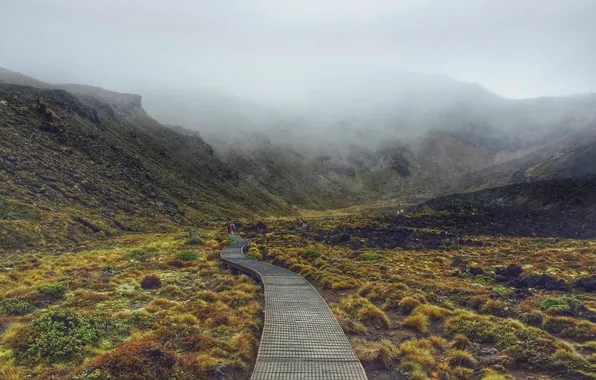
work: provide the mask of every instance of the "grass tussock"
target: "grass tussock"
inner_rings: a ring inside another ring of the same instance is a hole
[[[427,315],[421,314],[415,314],[408,316],[402,323],[402,327],[409,328],[421,333],[427,333],[429,329],[429,319]]]
[[[228,366],[238,376],[247,378],[258,346],[255,336],[261,327],[262,289],[246,276],[237,276],[221,269],[217,260],[221,246],[214,231],[204,230],[204,244],[188,244],[176,233],[123,235],[112,243],[120,249],[101,246],[84,251],[63,253],[58,255],[24,255],[9,263],[0,258],[0,267],[18,266],[20,271],[10,275],[0,274],[0,322],[4,327],[0,335],[0,379],[51,378],[57,380],[83,380],[116,378],[137,379],[172,379],[213,378],[217,366]]]
[[[372,363],[376,362],[388,369],[397,364],[397,360],[399,355],[399,350],[393,343],[388,340],[384,340],[373,342],[360,339],[352,339],[352,345],[356,354],[360,360],[366,363]]]
[[[438,321],[442,320],[451,315],[452,315],[452,311],[448,309],[429,304],[424,304],[417,307],[413,310],[413,314],[421,314],[425,316],[432,321]]]
[[[360,308],[359,308],[356,314],[357,319],[362,323],[366,325],[369,324],[379,328],[384,328],[386,329],[391,327],[391,322],[388,317],[381,309],[374,305],[369,304],[365,306]]]

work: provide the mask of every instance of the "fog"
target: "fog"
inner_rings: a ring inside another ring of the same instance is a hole
[[[591,92],[596,89],[596,72],[591,64],[596,60],[596,3],[592,0],[375,0],[286,0],[173,0],[169,1],[141,0],[0,0],[0,65],[53,83],[78,82],[127,92],[194,91],[195,87],[260,102],[284,104],[306,101],[330,83],[344,83],[354,77],[384,77],[387,73],[412,72],[447,75],[464,81],[478,83],[503,97],[518,98]]]
[[[596,97],[585,100],[543,99],[513,101],[518,99],[588,93],[596,91],[596,72],[591,64],[596,60],[596,2],[592,0],[375,0],[300,0],[198,0],[107,0],[102,2],[82,0],[0,0],[0,66],[52,83],[80,83],[143,95],[143,107],[158,121],[198,130],[219,152],[230,145],[230,136],[245,143],[254,138],[260,148],[262,141],[326,150],[333,144],[347,149],[355,143],[374,150],[396,140],[412,145],[430,130],[484,131],[488,134],[497,133],[508,142],[515,134],[516,148],[531,140],[545,140],[553,131],[585,126],[596,118]]]

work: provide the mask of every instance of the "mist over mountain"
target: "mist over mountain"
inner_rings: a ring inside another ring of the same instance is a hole
[[[325,204],[344,205],[376,198],[391,198],[411,194],[433,195],[465,189],[474,189],[522,181],[564,176],[570,173],[590,174],[593,166],[580,164],[585,160],[546,165],[549,169],[537,170],[535,161],[548,160],[539,153],[550,149],[550,156],[570,154],[593,128],[596,117],[596,94],[515,100],[497,95],[477,84],[458,81],[449,77],[402,72],[397,74],[375,75],[370,74],[346,78],[330,78],[301,101],[282,105],[262,104],[202,89],[180,93],[175,96],[154,94],[144,100],[148,112],[164,122],[180,124],[199,131],[221,158],[298,205],[321,206]],[[499,170],[499,179],[489,179],[491,170]],[[569,164],[583,169],[568,169]],[[532,167],[534,174],[524,173]]]
[[[348,78],[330,77],[300,101],[269,103],[248,100],[211,88],[198,86],[146,88],[142,96],[110,92],[96,87],[79,85],[51,85],[4,70],[1,78],[5,81],[47,88],[60,88],[83,96],[93,104],[93,98],[121,109],[144,107],[150,115],[167,125],[184,127],[182,133],[198,133],[214,150],[217,157],[245,177],[295,205],[314,208],[341,207],[383,199],[391,199],[413,195],[427,197],[458,191],[465,191],[526,181],[593,174],[591,145],[596,117],[596,94],[515,100],[496,95],[480,85],[458,81],[450,77],[402,72],[390,74],[363,74]]]

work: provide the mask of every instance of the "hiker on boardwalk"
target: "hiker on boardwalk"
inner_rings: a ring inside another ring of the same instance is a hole
[[[227,225],[228,234],[230,235],[234,235],[235,229],[236,227],[234,223],[230,221]]]

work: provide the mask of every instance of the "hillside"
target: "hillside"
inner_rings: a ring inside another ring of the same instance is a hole
[[[544,179],[571,177],[596,173],[593,145],[596,120],[596,95],[514,100],[501,97],[478,85],[458,81],[448,77],[409,73],[385,78],[365,77],[342,81],[332,77],[304,103],[285,107],[272,107],[201,88],[166,89],[162,92],[148,89],[148,99],[132,94],[121,94],[95,87],[74,84],[58,85],[44,83],[21,74],[2,70],[0,80],[18,84],[30,83],[43,88],[60,88],[74,94],[79,102],[96,110],[100,116],[109,119],[119,114],[127,114],[150,128],[155,122],[139,112],[141,104],[162,121],[185,126],[168,128],[194,139],[201,135],[214,150],[212,160],[222,161],[224,166],[246,180],[301,208],[320,209],[339,208],[408,196],[426,197]]]
[[[427,221],[416,227],[440,226],[445,229],[454,228],[473,234],[493,236],[497,235],[578,238],[583,239],[596,237],[594,226],[596,222],[596,175],[582,177],[544,180],[527,183],[521,183],[466,193],[449,195],[433,199],[411,208],[410,212],[428,215]]]
[[[140,97],[129,95],[112,96],[110,92],[97,93],[100,89],[82,88],[101,99],[79,94],[75,96],[65,91],[0,84],[0,129],[3,137],[0,141],[1,177],[0,198],[3,205],[0,217],[0,248],[20,248],[42,245],[72,245],[91,236],[107,236],[126,231],[163,229],[172,224],[196,223],[202,220],[255,213],[270,214],[291,212],[289,205],[251,181],[213,155],[213,149],[199,137],[185,135],[163,126],[148,116],[140,106]]]

